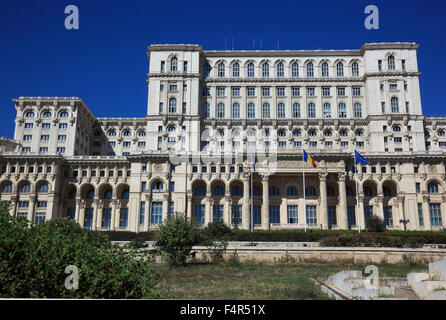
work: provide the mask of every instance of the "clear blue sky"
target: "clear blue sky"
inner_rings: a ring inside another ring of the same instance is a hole
[[[0,120],[0,136],[13,137],[15,110],[11,99],[21,96],[77,96],[83,99],[96,116],[124,117],[145,116],[147,95],[146,78],[148,63],[146,56],[146,46],[153,43],[188,43],[201,44],[205,50],[224,50],[226,37],[229,50],[234,37],[236,49],[253,49],[253,37],[259,50],[259,38],[263,39],[263,49],[276,49],[278,39],[282,49],[359,49],[364,42],[413,41],[421,44],[418,52],[423,113],[427,115],[446,114],[443,96],[446,87],[441,77],[446,74],[446,6],[443,1],[348,0],[286,1],[239,0],[235,1],[187,0],[151,1],[121,0],[39,0],[2,0],[0,4],[0,105],[2,113]],[[71,4],[78,6],[80,13],[80,30],[65,30],[64,25],[64,7]],[[364,26],[364,8],[369,4],[377,5],[380,12],[380,30],[366,30]]]

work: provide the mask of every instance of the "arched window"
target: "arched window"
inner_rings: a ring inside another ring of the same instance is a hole
[[[315,104],[313,103],[309,103],[308,106],[307,114],[308,118],[316,118],[316,111]]]
[[[69,115],[67,111],[62,111],[59,116],[61,118],[65,118],[69,117]]]
[[[232,76],[235,77],[239,77],[240,75],[240,67],[238,63],[234,63],[232,69]]]
[[[287,196],[297,196],[298,194],[297,188],[294,186],[289,186],[287,189]]]
[[[292,77],[298,77],[299,75],[299,68],[298,63],[294,62],[292,65]]]
[[[394,113],[398,113],[399,111],[399,102],[397,97],[393,97],[392,99],[391,97],[391,111]]]
[[[48,193],[48,183],[45,182],[40,184],[38,189],[38,193]]]
[[[277,66],[277,77],[281,78],[284,77],[284,66],[282,62],[280,62]]]
[[[116,136],[116,131],[115,130],[111,130],[108,132],[108,136]]]
[[[224,118],[225,116],[225,105],[223,103],[219,103],[217,107],[217,118]]]
[[[152,185],[152,192],[163,192],[164,185],[163,184],[161,181],[155,181]]]
[[[52,115],[53,114],[49,111],[45,111],[42,115],[42,117],[46,118],[50,118]]]
[[[438,130],[437,135],[440,136],[445,136],[445,131],[443,130]]]
[[[178,61],[177,57],[173,57],[171,60],[171,65],[170,67],[172,68],[170,68],[172,72],[174,72],[178,71]]]
[[[317,136],[317,132],[314,130],[310,130],[308,133],[309,136],[312,137],[313,137]]]
[[[255,105],[253,103],[249,103],[248,106],[248,111],[247,109],[248,113],[248,118],[255,118]]]
[[[125,137],[131,136],[131,131],[130,130],[126,130],[123,132],[123,136],[127,136]]]
[[[225,77],[225,67],[224,63],[220,63],[218,66],[218,70],[217,68],[218,73],[218,77]]]
[[[279,196],[279,188],[275,186],[271,186],[270,188],[269,186],[269,195],[272,196]]]
[[[216,196],[220,196],[224,195],[224,189],[223,187],[218,185],[219,186],[215,186],[213,190],[213,195]]]
[[[30,183],[26,182],[27,183],[23,183],[20,188],[20,193],[29,193],[31,191],[31,187]]]
[[[361,118],[362,116],[362,108],[360,103],[355,103],[354,106],[354,117],[357,118]]]
[[[176,98],[172,98],[170,99],[169,100],[169,113],[176,113],[176,110],[177,102]]]
[[[355,135],[359,137],[362,137],[364,134],[363,130],[359,129],[355,131]]]
[[[341,62],[339,62],[336,66],[337,75],[338,77],[342,77],[344,76],[344,72],[343,63]]]
[[[322,76],[324,77],[328,77],[329,75],[329,70],[328,63],[324,62],[322,65]]]
[[[121,194],[121,199],[129,199],[129,189],[124,189]]]
[[[86,195],[86,199],[94,199],[94,190],[92,189],[88,191]]]
[[[234,186],[231,191],[231,195],[236,196],[242,196],[243,194],[243,189],[239,186]]]
[[[305,190],[305,195],[308,196],[316,196],[316,191],[315,187],[311,186],[307,186]]]
[[[268,63],[264,63],[262,66],[262,77],[269,77],[269,65]]]
[[[363,189],[364,196],[368,197],[372,197],[373,196],[372,189],[368,186],[364,186]]]
[[[299,130],[294,130],[293,132],[293,136],[297,137],[300,136],[301,136],[301,131]]]
[[[198,196],[202,196],[206,195],[206,187],[201,185],[202,186],[198,186],[195,190],[195,195]]]
[[[2,188],[1,192],[4,193],[12,193],[12,183],[8,182],[9,183],[5,183],[2,187]]]
[[[270,107],[269,103],[264,103],[262,106],[262,118],[270,118]]]
[[[293,118],[300,118],[301,114],[300,105],[299,103],[294,103],[292,107],[292,114]]]
[[[314,77],[314,70],[313,63],[311,62],[309,62],[306,67],[307,75],[307,77]]]
[[[359,67],[358,63],[354,62],[356,63],[353,63],[351,67],[352,69],[352,76],[354,77],[358,77],[359,75]]]
[[[327,196],[335,197],[334,196],[336,195],[335,192],[334,188],[331,186],[327,186],[326,191],[327,189],[326,193],[327,191]]]
[[[27,113],[26,111],[25,117],[30,118],[34,118],[35,116],[34,112],[32,111],[28,111]]]
[[[234,103],[236,104],[233,104],[232,109],[232,118],[236,119],[240,118],[240,105],[238,103]]]
[[[254,65],[255,64],[252,63],[248,64],[247,69],[247,76],[250,77],[254,77]]]
[[[325,130],[324,132],[324,136],[327,137],[331,137],[332,135],[332,131],[330,130]]]
[[[347,116],[346,104],[344,103],[339,103],[338,106],[338,117],[341,118],[346,118]]]
[[[395,60],[393,56],[391,56],[393,55],[389,56],[387,60],[388,60],[388,70],[395,70]]]
[[[111,199],[112,197],[112,193],[113,193],[111,189],[109,189],[105,191],[104,195],[104,199]]]
[[[285,118],[286,111],[285,110],[285,105],[284,103],[280,103],[278,104],[277,113],[277,118]]]
[[[433,182],[432,182],[428,184],[428,193],[434,194],[438,194],[439,192],[439,187],[437,183]]]
[[[323,108],[323,114],[324,118],[331,118],[331,107],[330,103],[324,103]]]
[[[146,136],[146,132],[144,131],[139,131],[138,133],[138,137],[139,136],[141,137]]]
[[[392,128],[393,132],[401,132],[401,127],[398,125],[394,125]]]
[[[340,132],[340,136],[344,137],[348,136],[348,132],[345,130],[341,130]]]
[[[286,131],[282,129],[278,131],[278,136],[286,136]]]

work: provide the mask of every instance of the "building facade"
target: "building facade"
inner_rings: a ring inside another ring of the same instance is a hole
[[[33,223],[58,217],[67,217],[93,230],[126,230],[139,232],[155,228],[171,214],[183,214],[204,225],[211,221],[223,220],[229,225],[250,228],[272,229],[304,225],[310,228],[337,229],[364,228],[366,218],[374,214],[383,218],[390,230],[443,230],[446,222],[446,119],[422,116],[416,43],[373,43],[364,45],[358,50],[204,51],[200,45],[152,45],[148,47],[149,71],[147,75],[148,94],[147,115],[143,118],[96,118],[81,99],[74,97],[21,97],[13,100],[16,110],[14,139],[0,138],[0,195],[2,201],[11,201],[10,214],[27,217]],[[354,165],[353,150],[358,150],[372,165]],[[316,168],[303,164],[302,149],[311,155],[317,164]]]

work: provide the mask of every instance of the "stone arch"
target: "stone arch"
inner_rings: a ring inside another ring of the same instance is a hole
[[[46,183],[48,187],[48,191],[44,193],[50,193],[52,189],[52,187],[51,183],[46,180],[42,179],[41,179],[35,182],[35,193],[39,193],[39,189],[41,185]]]
[[[214,197],[222,197],[227,193],[228,189],[228,187],[224,180],[218,179],[214,179],[216,180],[212,180],[210,184],[211,194]]]
[[[29,194],[31,194],[35,193],[35,185],[29,180],[22,179],[17,182],[17,186],[16,190],[19,195],[21,192],[21,190],[20,190],[23,185],[28,183],[30,185],[30,189]]]
[[[375,180],[367,179],[361,183],[362,190],[364,197],[368,197],[372,198],[377,196],[378,192],[377,193],[378,188],[378,185]]]
[[[14,194],[15,192],[15,188],[14,183],[11,182],[13,181],[7,180],[2,180],[0,183],[0,194],[4,193],[2,192],[4,187],[6,186],[4,185],[10,184],[11,186],[11,192],[5,193],[6,194]]]
[[[425,190],[428,191],[429,191],[429,185],[432,183],[434,183],[438,185],[438,194],[443,194],[445,191],[444,185],[442,181],[440,179],[434,178],[429,178],[425,183]]]
[[[103,183],[98,186],[98,197],[101,199],[109,199],[113,198],[113,187],[108,183]],[[107,197],[111,196],[110,197],[110,198]],[[111,195],[110,193],[111,191]]]
[[[399,186],[397,182],[392,179],[387,179],[382,182],[382,188],[384,197],[395,197],[399,192]],[[386,192],[385,189],[385,188],[388,188]]]
[[[126,183],[119,183],[115,188],[115,194],[117,199],[126,200],[128,200],[127,196],[124,192],[128,192],[129,195],[130,190],[130,186]]]
[[[75,199],[78,195],[78,189],[75,184],[69,183],[64,187],[63,196],[64,199]],[[74,198],[72,198],[72,193],[74,190]]]
[[[191,184],[191,191],[193,196],[196,197],[205,197],[207,193],[208,189],[208,185],[205,180],[201,179],[194,179]],[[197,188],[199,188],[200,187],[204,187],[204,194],[202,194],[201,189],[199,193],[201,194],[197,194]]]

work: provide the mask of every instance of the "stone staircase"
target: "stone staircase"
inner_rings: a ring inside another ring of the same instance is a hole
[[[408,284],[413,291],[420,299],[427,300],[446,300],[446,259],[430,263],[429,264],[429,273],[408,273],[407,278]]]

